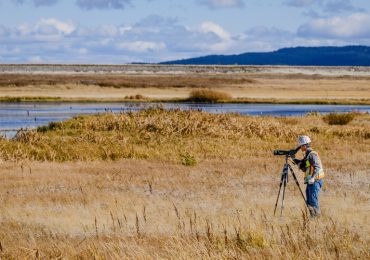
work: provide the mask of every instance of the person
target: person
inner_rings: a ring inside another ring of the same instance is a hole
[[[305,172],[304,182],[307,186],[306,187],[306,199],[307,205],[310,213],[311,219],[320,216],[321,212],[319,202],[319,192],[323,185],[324,171],[320,158],[317,152],[312,149],[311,144],[311,139],[307,136],[298,136],[298,144],[301,151],[305,153],[304,158],[301,160],[294,158],[294,161],[301,170]]]

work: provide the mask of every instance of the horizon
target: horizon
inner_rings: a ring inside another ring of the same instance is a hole
[[[239,53],[224,55],[226,54],[210,54],[202,56],[192,57],[175,60],[171,60],[158,62],[141,62],[119,63],[1,63],[0,61],[0,66],[65,66],[124,66],[129,65],[136,66],[134,65],[163,66],[214,66],[218,66],[222,67],[224,66],[261,67],[344,67],[369,67],[365,65],[295,65],[273,64],[263,64],[265,65],[257,64],[195,64],[187,64],[175,63],[171,64],[171,62],[183,61],[190,60],[195,60],[215,56],[238,56],[248,54],[271,54],[283,50],[287,49],[310,48],[352,48],[357,47],[370,48],[370,46],[362,45],[346,45],[342,46],[301,46],[283,47],[272,51],[250,52]]]
[[[167,62],[186,60],[202,58],[212,56],[236,56],[246,54],[274,53],[284,49],[309,48],[336,48],[357,47],[361,47],[370,48],[370,46],[362,45],[346,45],[344,46],[301,46],[283,47],[272,51],[250,52],[238,53],[225,55],[223,54],[210,54],[202,56],[185,58],[183,59],[159,62],[141,62],[119,63],[1,63],[0,61],[0,65],[6,66],[7,65],[11,66],[13,65],[17,66],[18,65],[33,65],[38,66],[36,65],[44,66],[60,65],[62,66],[67,65],[76,66],[80,65],[85,66],[110,66],[133,65],[157,65],[168,66]],[[248,65],[238,64],[237,66],[255,66],[262,67],[266,66],[281,67],[287,66],[296,67],[309,67],[313,65],[252,65]],[[192,64],[171,64],[177,66],[218,66],[235,66],[230,64],[229,65],[221,64],[198,64],[200,65]],[[348,67],[353,65],[337,65],[340,67]],[[321,67],[321,65],[316,66]],[[322,66],[323,67],[327,66]]]
[[[192,0],[185,3],[180,3],[170,0],[97,0],[90,1],[81,0],[0,0],[0,64],[112,64],[155,63],[214,55],[233,55],[256,52],[270,52],[285,48],[312,47],[370,46],[370,22],[370,1],[362,0],[279,0],[274,2],[249,0]]]

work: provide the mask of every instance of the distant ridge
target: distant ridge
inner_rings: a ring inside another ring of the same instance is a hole
[[[212,55],[194,58],[170,61],[159,63],[162,64],[172,64],[195,65],[276,65],[299,66],[370,66],[370,47],[366,46],[345,46],[343,47],[303,47],[285,48],[270,52],[257,52],[245,53],[237,55]]]

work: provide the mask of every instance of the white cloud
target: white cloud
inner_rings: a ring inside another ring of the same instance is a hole
[[[90,10],[93,9],[123,9],[127,7],[129,5],[131,5],[131,0],[77,0],[76,2],[78,6],[84,9]]]
[[[140,62],[151,62],[162,61],[167,57],[173,57],[182,58],[217,53],[228,53],[232,52],[234,44],[233,36],[219,25],[213,22],[204,22],[193,28],[180,25],[176,19],[157,16],[149,16],[135,24],[129,25],[108,25],[89,28],[75,25],[71,22],[61,21],[54,18],[42,19],[33,24],[27,23],[21,25],[14,29],[3,28],[3,31],[12,31],[11,35],[0,42],[0,48],[8,48],[12,46],[17,46],[21,49],[23,54],[17,58],[26,62],[31,62],[25,57],[40,57],[46,62],[67,62],[71,63],[85,61],[107,63],[122,63],[135,61]]]
[[[225,30],[219,25],[215,23],[210,21],[206,21],[201,24],[200,29],[201,34],[205,36],[210,33],[218,37],[215,40],[209,41],[205,43],[200,42],[198,46],[208,52],[210,51],[218,53],[221,53],[227,51],[232,47],[234,43],[230,34],[230,33]]]
[[[118,44],[117,45],[118,49],[122,50],[126,50],[136,52],[140,52],[157,51],[162,50],[166,48],[166,45],[162,42],[156,43],[158,42],[156,42],[134,41],[132,42],[122,42]]]
[[[97,9],[123,9],[127,7],[128,6],[132,6],[132,0],[74,0],[76,5],[81,8],[84,9],[88,10]],[[27,4],[32,3],[35,7],[50,6],[57,4],[61,0],[9,0],[17,4]],[[72,1],[70,0],[65,0],[68,1]]]
[[[26,35],[30,33],[31,33],[32,30],[31,25],[28,24],[28,23],[24,23],[22,24],[16,28],[17,33],[21,35]]]
[[[53,18],[48,18],[46,19],[42,19],[37,23],[33,29],[35,33],[36,32],[42,34],[63,34],[67,35],[70,34],[76,29],[72,22],[63,22]]]
[[[291,32],[273,27],[260,26],[256,26],[247,30],[243,33],[239,35],[233,36],[234,40],[237,44],[235,45],[234,50],[237,53],[248,51],[271,51],[280,48],[294,45],[293,42],[295,38],[295,34]]]
[[[207,21],[208,22],[203,22],[201,25],[201,31],[204,33],[213,33],[218,36],[221,40],[226,40],[224,41],[230,40],[230,34],[226,31],[219,25],[213,22]]]
[[[312,46],[325,45],[370,44],[369,29],[364,24],[370,24],[370,15],[358,13],[345,17],[337,17],[322,19],[316,19],[300,27],[299,32],[292,32],[273,27],[260,26],[252,27],[239,34],[233,34],[214,21],[205,21],[193,27],[185,26],[175,19],[158,16],[149,16],[134,24],[108,25],[102,25],[94,27],[84,27],[69,21],[65,21],[52,18],[45,18],[33,23],[25,23],[15,27],[0,26],[0,54],[3,62],[18,63],[42,62],[51,63],[105,63],[152,62],[201,56],[212,54],[235,54],[250,51],[269,51],[284,47],[297,46]]]
[[[351,0],[285,0],[283,3],[286,5],[298,8],[306,8],[304,9],[311,8],[305,11],[304,14],[315,17],[319,16],[318,11],[325,13],[335,14],[347,12],[362,12],[365,10],[362,8],[360,8],[353,5]]]
[[[38,22],[34,24],[26,23],[19,25],[15,30],[11,30],[10,39],[21,42],[21,43],[38,41],[39,42],[58,42],[63,40],[67,36],[72,34],[76,29],[76,28],[72,22],[65,22],[52,18],[42,18]]]
[[[238,7],[242,7],[244,4],[242,0],[198,0],[198,1],[200,4],[208,6],[210,8],[223,8]]]
[[[227,41],[226,43],[225,41],[223,42],[216,43],[209,45],[207,45],[203,46],[204,50],[208,52],[209,54],[210,52],[213,54],[226,54],[230,52],[229,50],[230,48],[233,44],[231,41]]]
[[[96,33],[97,33],[102,36],[109,37],[116,37],[119,32],[119,28],[115,27],[117,26],[109,25],[103,25],[98,28]]]
[[[78,51],[79,54],[83,54],[84,55],[88,53],[89,52],[88,49],[84,48],[80,48]]]
[[[119,34],[120,34],[122,35],[126,33],[127,32],[131,31],[132,30],[132,26],[121,26],[118,28]]]
[[[370,15],[363,13],[356,13],[348,16],[342,17],[321,18],[310,21],[310,22],[299,27],[298,31],[298,35],[302,37],[336,38],[365,38],[370,39]]]

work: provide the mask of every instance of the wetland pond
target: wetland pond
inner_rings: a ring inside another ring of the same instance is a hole
[[[323,114],[333,112],[348,112],[353,111],[366,112],[370,113],[370,106],[366,105],[314,105],[280,104],[216,104],[182,103],[87,103],[57,102],[19,102],[15,103],[7,102],[0,103],[0,135],[4,136],[8,138],[14,137],[18,130],[23,129],[32,129],[41,126],[46,125],[50,122],[64,121],[78,115],[95,114],[111,112],[116,113],[132,111],[138,111],[146,108],[159,106],[167,109],[200,110],[212,113],[238,113],[243,115],[276,116],[302,116],[311,112],[317,112]]]

